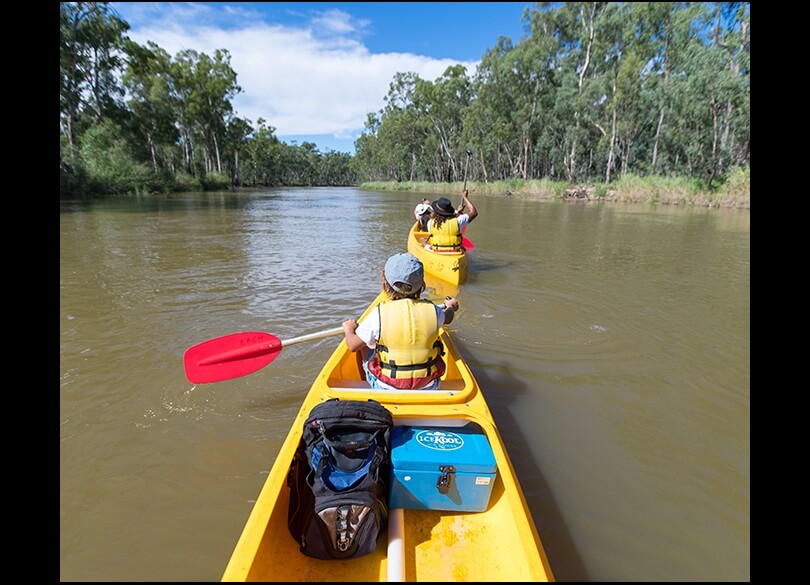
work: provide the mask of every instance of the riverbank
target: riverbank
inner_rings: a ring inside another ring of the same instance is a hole
[[[717,189],[709,191],[695,180],[680,178],[626,176],[609,184],[585,184],[573,185],[564,181],[514,179],[506,181],[484,182],[468,181],[466,185],[472,196],[478,194],[529,199],[565,200],[581,203],[590,203],[602,201],[724,208],[750,209],[750,170],[744,169],[733,174]],[[363,189],[425,193],[456,197],[463,188],[463,182],[442,183],[420,182],[368,182],[360,185]]]

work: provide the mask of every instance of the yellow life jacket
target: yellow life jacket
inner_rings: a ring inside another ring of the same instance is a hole
[[[428,237],[431,246],[434,251],[446,251],[458,252],[463,250],[462,245],[462,237],[457,218],[451,217],[444,220],[441,226],[437,227],[435,220],[431,221],[430,226],[430,233]]]
[[[377,307],[380,318],[380,331],[375,353],[368,364],[369,371],[383,382],[400,389],[417,389],[422,388],[443,374],[446,366],[442,356],[444,352],[443,344],[438,340],[439,330],[435,306],[431,301],[424,299],[400,299],[381,303]]]

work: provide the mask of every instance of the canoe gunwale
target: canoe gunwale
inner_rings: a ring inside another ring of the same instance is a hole
[[[389,568],[396,573],[402,571],[403,581],[554,581],[553,575],[530,511],[494,420],[479,386],[445,326],[440,333],[449,363],[443,381],[450,389],[434,391],[374,391],[361,383],[358,363],[342,338],[312,384],[278,452],[225,569],[221,581],[329,581],[342,582],[387,581]],[[479,426],[491,445],[497,468],[495,483],[487,510],[473,513],[426,510],[405,510],[400,534],[395,534],[391,540],[405,542],[388,567],[388,534],[381,535],[375,552],[364,557],[345,561],[320,561],[296,554],[297,547],[286,527],[288,498],[287,481],[289,463],[301,437],[303,425],[313,406],[331,398],[359,400],[376,399],[392,412],[395,426],[462,426],[471,422]],[[386,297],[381,292],[364,312],[364,316]],[[340,372],[350,379],[342,381]]]

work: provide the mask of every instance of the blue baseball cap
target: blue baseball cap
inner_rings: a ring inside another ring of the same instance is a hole
[[[420,291],[424,284],[424,271],[423,264],[416,257],[409,253],[401,253],[390,257],[385,264],[384,273],[387,283],[395,290],[403,294],[410,294]]]

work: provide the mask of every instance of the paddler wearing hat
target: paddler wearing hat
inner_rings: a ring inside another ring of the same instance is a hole
[[[402,253],[389,257],[381,274],[382,288],[386,298],[371,310],[363,320],[348,319],[342,323],[347,347],[354,352],[362,352],[362,362],[367,381],[372,389],[429,390],[438,389],[446,367],[443,357],[445,349],[438,336],[442,326],[451,323],[459,306],[458,299],[448,296],[441,306],[420,297],[425,287],[423,263],[410,253]]]
[[[427,223],[427,229],[429,233],[427,247],[436,252],[447,252],[456,253],[464,250],[462,243],[463,237],[462,233],[467,224],[473,221],[478,215],[476,207],[469,199],[468,189],[463,189],[461,195],[462,201],[457,210],[449,199],[442,197],[431,203],[431,217]],[[467,213],[460,213],[466,207]]]

